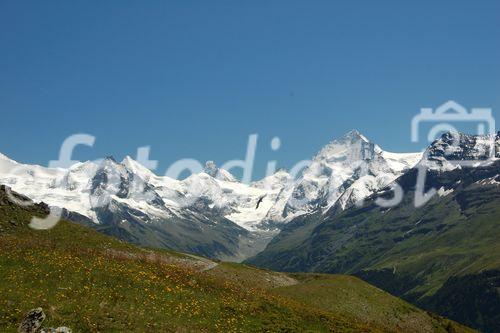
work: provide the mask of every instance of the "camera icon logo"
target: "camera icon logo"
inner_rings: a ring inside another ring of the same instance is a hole
[[[473,131],[471,134],[481,136],[480,145],[479,149],[484,153],[479,155],[482,162],[495,158],[495,121],[490,108],[472,108],[469,113],[466,108],[454,101],[450,100],[434,110],[431,108],[422,108],[419,114],[413,117],[411,124],[411,138],[412,142],[419,142],[420,130],[420,126],[425,122],[434,123],[434,126],[427,132],[427,139],[428,143],[433,142],[441,134],[445,132],[449,132],[453,138],[453,146],[457,148],[462,144],[461,137],[457,128],[458,123],[465,124]],[[450,162],[464,166],[471,166],[478,162],[477,160],[447,160]]]

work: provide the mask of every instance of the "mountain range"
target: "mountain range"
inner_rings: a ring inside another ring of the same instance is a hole
[[[46,204],[18,205],[18,200],[25,202],[28,198],[0,186],[0,278],[0,328],[3,333],[21,332],[19,322],[28,323],[28,332],[357,332],[464,333],[476,331],[448,319],[426,312],[355,277],[342,275],[314,274],[286,274],[233,263],[215,261],[195,255],[160,249],[149,249],[135,246],[63,219],[54,227],[48,230],[36,230],[28,226],[33,217],[43,218],[49,212]],[[40,314],[35,321],[25,314],[34,311]]]
[[[364,159],[362,146],[371,142],[359,132],[354,130],[326,145],[314,158],[297,179],[293,179],[284,169],[259,181],[244,185],[227,171],[220,169],[211,161],[207,162],[204,171],[181,180],[158,176],[127,156],[120,163],[111,157],[98,162],[85,162],[76,164],[67,169],[51,169],[40,166],[20,164],[0,154],[0,182],[25,195],[34,201],[43,201],[53,208],[62,208],[64,217],[93,227],[105,233],[140,245],[186,251],[224,260],[241,261],[262,251],[272,238],[290,221],[299,216],[315,211],[325,211],[337,204],[343,209],[353,204],[386,186],[420,160],[421,154],[399,154],[386,152],[372,143],[372,159]]]
[[[494,138],[460,135],[460,145],[454,144],[454,136],[448,132],[431,144],[418,164],[395,180],[403,192],[401,203],[393,207],[383,207],[377,204],[378,199],[391,199],[393,193],[388,187],[367,197],[362,206],[354,206],[342,211],[332,208],[325,212],[315,212],[304,215],[287,224],[265,249],[247,262],[254,265],[284,271],[338,273],[356,275],[377,286],[424,308],[488,332],[497,332],[500,327],[500,227],[500,153],[499,134]],[[428,197],[424,205],[416,207],[415,200],[419,175],[423,170],[425,175],[422,190],[426,192],[434,190],[435,195]],[[461,165],[461,161],[474,162],[467,167]],[[495,154],[487,150],[495,148]]]
[[[500,133],[494,136],[480,136],[446,133],[436,140],[422,153],[391,153],[383,150],[360,133],[354,130],[324,146],[296,179],[283,169],[251,184],[242,184],[229,171],[218,168],[213,162],[207,162],[204,171],[181,180],[158,176],[128,156],[121,163],[110,157],[98,162],[78,163],[67,169],[54,169],[18,163],[0,154],[0,182],[36,202],[46,202],[51,209],[61,211],[62,217],[138,245],[187,252],[225,261],[236,261],[279,271],[347,274],[356,276],[421,307],[487,332],[496,332],[500,327],[500,246],[498,240],[500,236]],[[398,199],[398,204],[387,206],[379,203]]]

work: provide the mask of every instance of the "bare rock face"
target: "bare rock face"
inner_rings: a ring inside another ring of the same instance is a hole
[[[43,308],[37,308],[28,312],[28,313],[23,320],[18,329],[18,333],[36,333],[41,326],[43,322],[46,318],[46,316],[42,309]]]

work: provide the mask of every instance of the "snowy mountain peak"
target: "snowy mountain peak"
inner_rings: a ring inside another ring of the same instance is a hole
[[[205,163],[204,172],[206,173],[212,177],[216,178],[217,176],[218,171],[219,171],[214,161],[208,161]]]
[[[116,159],[113,157],[115,156],[109,155],[107,156],[106,156],[104,160],[106,161],[110,161],[116,163],[117,163]]]
[[[2,154],[1,152],[0,154],[0,160],[9,160],[10,162],[10,160],[7,156]]]
[[[17,162],[14,161],[7,157],[7,156],[0,153],[0,173],[6,173],[10,171],[11,169],[17,165]]]
[[[414,166],[420,158],[420,154],[399,154],[384,152],[358,131],[352,130],[338,139],[332,141],[320,151],[298,179],[294,180],[287,171],[281,170],[259,181],[249,185],[240,183],[229,171],[220,168],[212,161],[207,162],[203,172],[191,176],[182,181],[156,175],[128,155],[120,163],[110,156],[99,162],[89,162],[77,163],[67,170],[28,166],[26,173],[12,176],[10,172],[17,164],[1,154],[0,159],[0,181],[12,185],[16,190],[29,196],[36,201],[46,200],[49,205],[63,207],[88,217],[98,222],[92,197],[102,194],[109,199],[131,208],[159,218],[173,214],[180,216],[223,216],[249,230],[270,230],[296,216],[315,210],[325,210],[335,204],[346,207],[385,186],[406,170]],[[35,179],[30,179],[29,174],[36,174]]]
[[[312,159],[317,162],[330,163],[334,163],[343,162],[344,164],[348,164],[365,160],[370,153],[370,159],[374,153],[380,153],[382,150],[377,146],[372,143],[363,135],[356,130],[352,130],[339,138],[332,141],[321,149],[319,153]]]
[[[294,181],[292,177],[285,169],[281,169],[269,176],[268,176],[261,180],[253,183],[250,185],[257,188],[275,190],[281,188],[280,189]]]
[[[332,141],[321,150],[314,158],[309,167],[304,170],[301,178],[297,181],[283,212],[283,217],[290,218],[318,209],[325,211],[336,204],[343,209],[353,204],[386,186],[408,169],[413,167],[421,159],[421,154],[401,154],[385,152],[356,130],[352,130],[340,138]]]
[[[217,179],[222,181],[237,182],[237,180],[231,173],[226,170],[218,168],[214,161],[207,161],[204,168],[204,172],[210,176]]]
[[[122,161],[121,163],[125,165],[138,165],[142,166],[142,165],[133,159],[130,155],[126,155]]]
[[[359,141],[359,140],[367,142],[369,142],[369,140],[362,134],[357,130],[355,129],[353,129],[351,130],[345,134],[339,139],[337,140],[349,140],[352,142]]]
[[[177,221],[184,221],[187,226],[197,222],[202,231],[220,224],[222,228],[231,225],[232,231],[245,229],[252,235],[267,238],[279,232],[283,225],[298,216],[314,212],[322,212],[345,209],[384,188],[409,169],[414,167],[422,158],[422,153],[393,153],[384,151],[356,130],[353,130],[326,145],[314,158],[298,179],[294,179],[286,170],[280,170],[262,180],[249,184],[240,183],[229,171],[219,168],[212,160],[206,163],[204,171],[181,180],[158,176],[128,155],[119,163],[112,156],[98,162],[76,163],[68,169],[52,169],[34,165],[18,164],[0,153],[0,182],[27,196],[35,202],[44,201],[52,207],[60,207],[81,215],[97,223],[113,223],[120,228],[129,228],[129,223],[161,226],[163,231],[178,228]],[[451,151],[452,157],[465,159],[480,156],[481,147],[495,139],[496,155],[500,159],[500,133],[495,136],[474,136],[460,135],[461,143]],[[454,137],[447,132],[429,147],[427,153],[437,162],[447,162],[447,157]]]
[[[140,177],[145,180],[147,180],[156,176],[153,172],[135,160],[131,157],[127,155],[122,161],[121,164],[123,165],[133,173],[138,175]]]
[[[421,163],[428,168],[438,170],[449,170],[476,163],[480,164],[484,162],[491,162],[492,159],[500,158],[500,134],[492,135],[471,135],[455,132],[445,132],[429,146],[424,154],[425,158]]]

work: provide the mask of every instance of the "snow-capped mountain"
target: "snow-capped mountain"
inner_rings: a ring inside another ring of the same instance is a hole
[[[240,183],[227,171],[218,169],[213,162],[208,162],[205,171],[182,180],[158,176],[128,156],[120,163],[109,157],[98,163],[94,162],[77,163],[68,169],[52,169],[34,165],[20,164],[1,154],[0,159],[0,182],[25,195],[36,202],[43,201],[53,207],[64,208],[67,212],[66,217],[90,224],[105,232],[143,245],[165,247],[194,252],[226,260],[241,260],[263,248],[272,235],[265,230],[260,230],[256,226],[265,216],[281,189],[279,183],[247,185]]]
[[[343,210],[386,186],[420,160],[422,154],[398,154],[386,152],[356,131],[351,131],[341,138],[333,141],[322,149],[296,181],[284,169],[252,184],[243,184],[227,171],[219,168],[211,161],[207,162],[204,171],[181,180],[157,175],[128,156],[120,163],[109,157],[99,162],[80,162],[67,169],[52,169],[34,165],[20,164],[0,154],[0,182],[27,196],[35,202],[42,201],[53,207],[65,208],[69,218],[92,224],[100,230],[143,245],[166,247],[199,253],[218,258],[240,260],[261,250],[283,225],[295,217],[318,210],[325,211],[334,205]],[[199,244],[194,244],[207,235],[211,234]]]
[[[417,164],[422,157],[421,153],[400,154],[383,151],[380,147],[372,143],[365,137],[354,129],[339,139],[333,141],[327,145],[314,157],[310,166],[305,169],[300,177],[292,187],[284,188],[282,194],[273,210],[269,213],[268,218],[272,220],[290,220],[297,216],[320,209],[325,211],[336,204],[340,209],[345,209],[388,185],[403,173]]]
[[[1,154],[0,159],[0,182],[11,187],[16,191],[24,193],[35,201],[44,201],[52,206],[62,207],[90,218],[100,224],[93,211],[95,207],[102,206],[111,199],[118,200],[146,213],[161,217],[179,216],[185,214],[189,207],[201,212],[216,212],[229,217],[233,221],[249,230],[266,215],[268,209],[273,203],[273,199],[281,189],[279,183],[275,182],[272,186],[256,182],[254,186],[240,183],[227,171],[218,169],[213,162],[208,162],[205,171],[198,174],[194,174],[182,181],[156,175],[128,156],[120,163],[109,157],[99,163],[91,162],[78,163],[67,169],[52,169],[34,165],[20,164]]]
[[[424,158],[421,162],[426,168],[431,169],[445,171],[466,166],[477,166],[481,164],[487,164],[492,162],[496,159],[500,158],[500,131],[495,135],[469,135],[461,133],[446,132],[429,146],[424,154]]]
[[[429,146],[417,168],[410,169],[394,181],[401,191],[397,205],[389,207],[377,203],[395,197],[392,186],[378,192],[365,199],[363,206],[359,207],[354,206],[343,212],[333,209],[323,212],[302,216],[285,225],[279,235],[273,238],[264,251],[245,262],[252,265],[280,271],[349,274],[357,276],[384,290],[413,301],[417,305],[442,314],[458,313],[465,308],[474,309],[474,304],[481,304],[492,295],[497,295],[494,289],[499,287],[494,281],[498,274],[483,278],[485,271],[493,272],[499,268],[498,241],[500,234],[500,133],[495,136],[460,135],[456,141],[451,133],[445,133]],[[480,291],[492,287],[488,294],[464,291],[472,285],[481,285]],[[491,306],[476,307],[473,312],[490,311]]]

